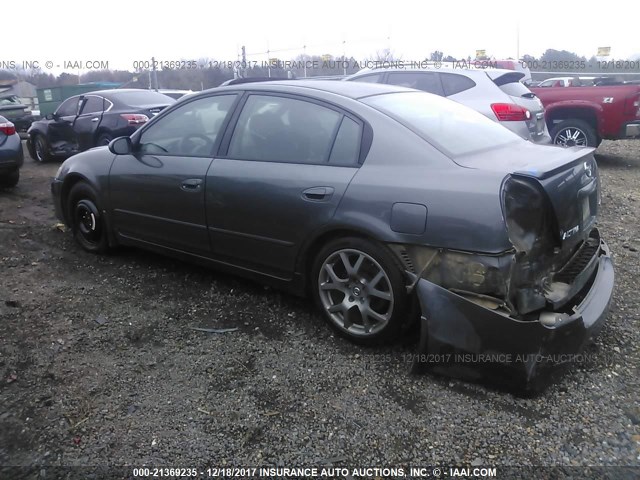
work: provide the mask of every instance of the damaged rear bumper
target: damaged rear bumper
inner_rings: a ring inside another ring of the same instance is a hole
[[[519,380],[523,380],[526,389],[535,388],[540,374],[549,368],[576,360],[576,356],[603,325],[613,293],[614,283],[614,268],[607,245],[602,240],[597,266],[590,281],[576,297],[576,302],[570,314],[554,325],[544,325],[539,321],[525,321],[513,318],[482,306],[424,279],[417,281],[416,290],[422,311],[419,350],[412,367],[414,372],[426,369],[468,371],[469,367],[477,372],[479,367],[497,367],[501,371],[507,369],[511,373],[516,373]],[[456,354],[462,351],[468,355]]]

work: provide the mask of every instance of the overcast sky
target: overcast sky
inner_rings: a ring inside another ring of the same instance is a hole
[[[92,2],[76,0],[30,0],[27,12],[20,14],[21,4],[13,3],[17,14],[2,20],[4,45],[0,53],[0,62],[30,60],[60,64],[65,61],[107,60],[111,68],[132,69],[134,60],[145,60],[153,56],[158,60],[198,59],[206,57],[222,60],[236,60],[241,45],[246,45],[248,55],[271,50],[271,55],[249,55],[250,60],[266,60],[269,56],[285,60],[303,53],[305,44],[307,54],[345,54],[359,59],[370,58],[387,47],[402,60],[422,60],[436,49],[458,58],[475,55],[475,49],[485,49],[488,55],[499,58],[516,57],[519,30],[519,53],[539,56],[548,48],[565,49],[588,57],[595,55],[598,47],[610,46],[613,58],[627,58],[640,52],[640,39],[637,25],[640,18],[640,3],[611,0],[606,2],[534,0],[526,3],[514,1],[463,1],[449,0],[437,3],[424,1],[351,2],[344,0],[303,1],[269,0],[264,2],[187,0],[172,2],[154,2],[143,0],[115,0]]]

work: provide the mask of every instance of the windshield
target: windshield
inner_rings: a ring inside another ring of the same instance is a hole
[[[21,105],[21,103],[18,97],[16,96],[7,96],[5,97],[1,97],[0,100],[0,106],[13,105]]]
[[[447,99],[421,92],[399,92],[363,98],[362,102],[388,115],[420,136],[451,158],[483,150],[495,148],[523,140],[506,128],[480,114],[474,110]]]

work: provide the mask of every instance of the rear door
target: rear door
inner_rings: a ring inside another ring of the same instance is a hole
[[[213,158],[213,154],[218,148],[225,121],[237,98],[237,94],[223,94],[197,98],[185,103],[147,127],[140,134],[135,154],[116,156],[110,172],[110,190],[115,231],[121,238],[155,245],[196,254],[208,255],[210,250],[205,211],[205,178]]]
[[[95,146],[97,132],[100,126],[103,115],[103,111],[111,104],[107,100],[100,96],[94,95],[86,95],[83,99],[81,104],[80,115],[75,119],[74,130],[80,151],[86,150]]]
[[[360,120],[334,107],[303,97],[262,93],[255,93],[247,96],[234,129],[227,134],[219,157],[214,160],[207,176],[207,216],[213,252],[216,258],[242,267],[267,273],[282,278],[291,278],[299,246],[311,233],[330,221],[348,185],[358,168],[363,125]]]

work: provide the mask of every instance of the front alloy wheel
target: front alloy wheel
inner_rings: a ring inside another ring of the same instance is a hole
[[[585,132],[576,127],[568,127],[559,132],[556,136],[555,143],[562,146],[566,147],[573,146],[587,146],[587,137]]]
[[[592,126],[584,120],[576,119],[568,119],[558,123],[552,128],[550,133],[554,144],[565,147],[571,147],[575,146],[584,147],[597,147],[599,143],[598,138]]]

